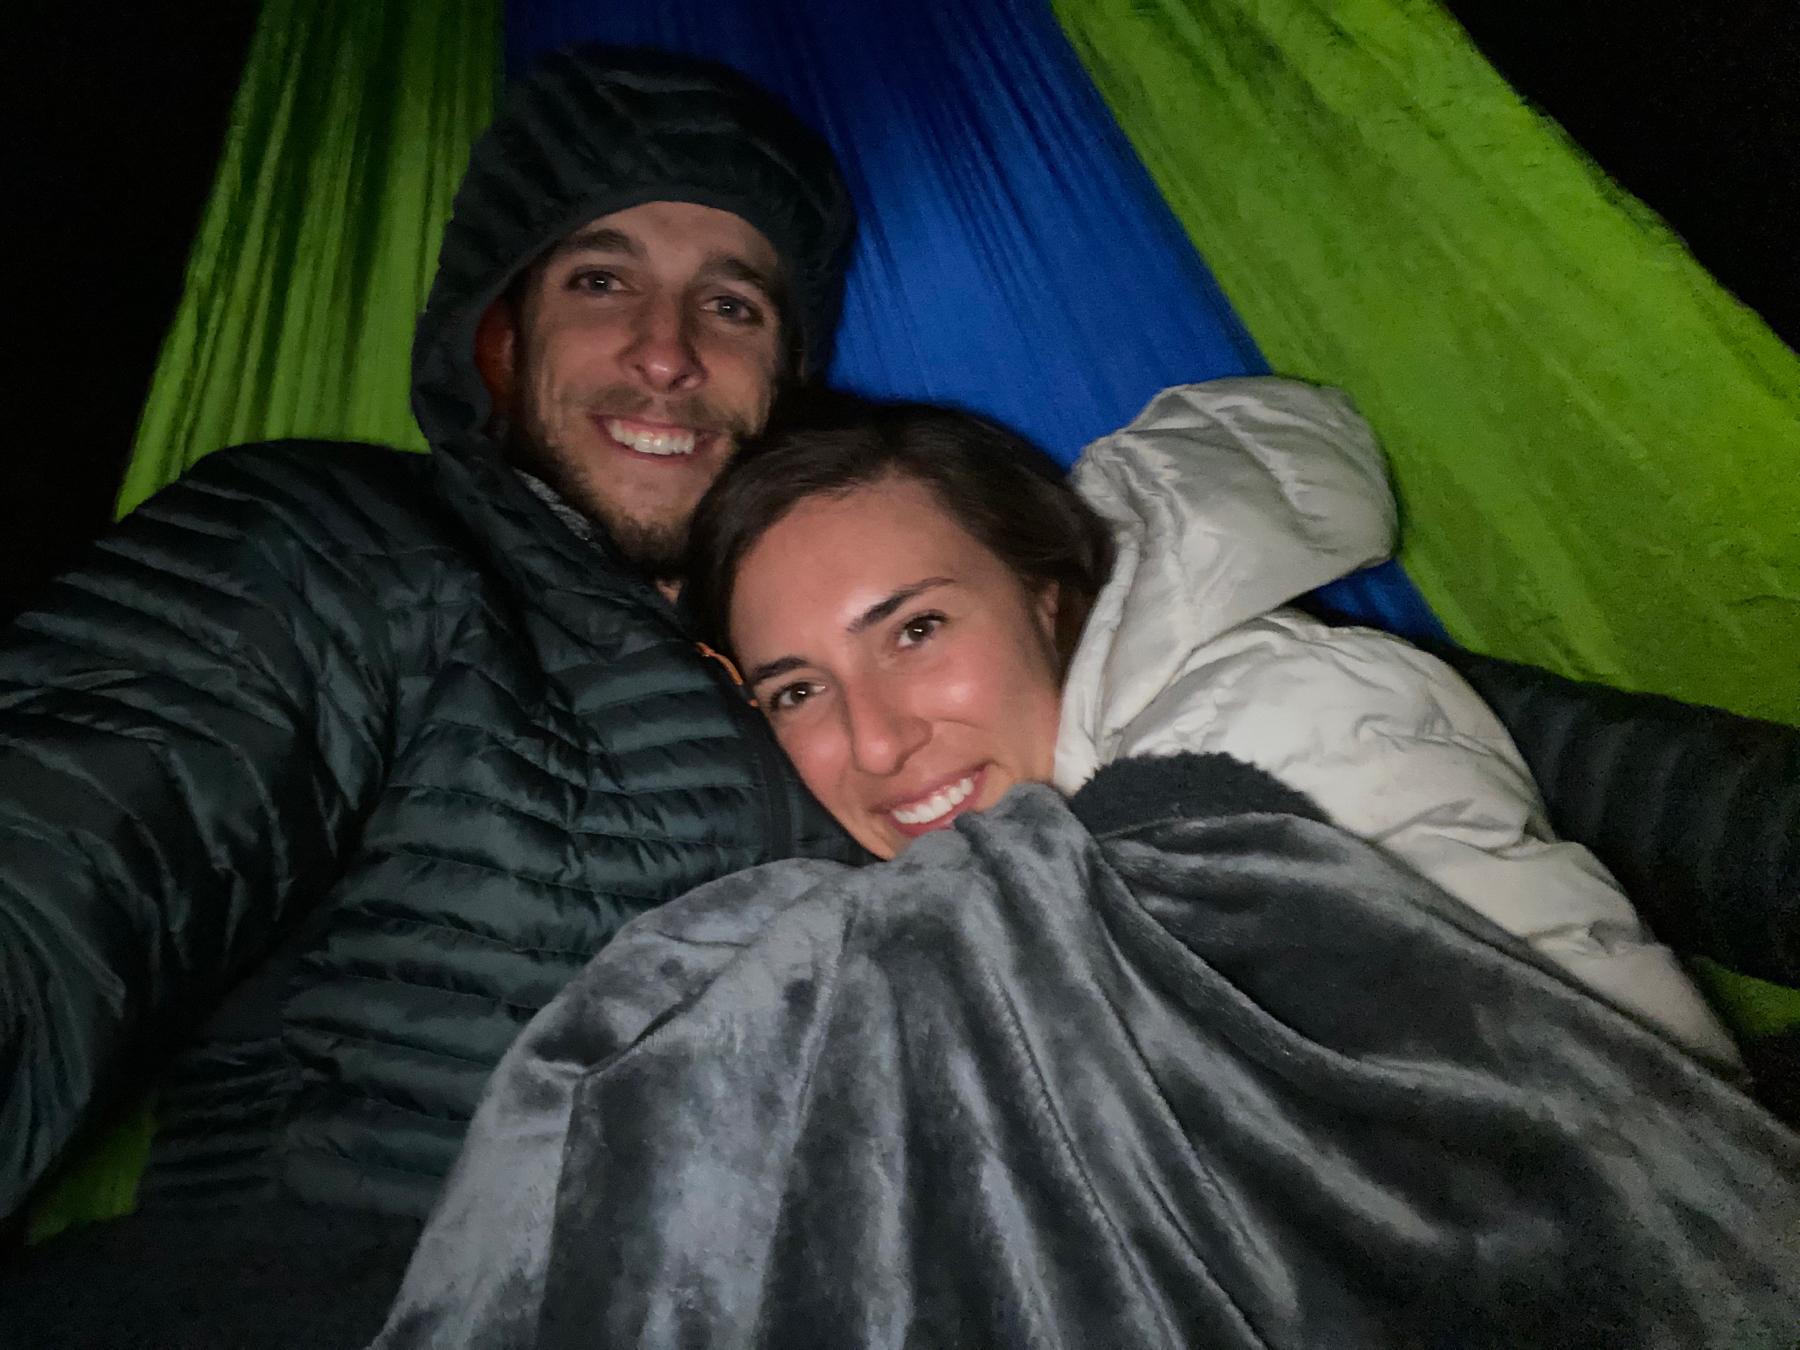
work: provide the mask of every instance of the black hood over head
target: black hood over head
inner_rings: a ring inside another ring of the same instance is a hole
[[[746,220],[770,240],[788,272],[787,321],[798,326],[798,350],[810,371],[821,372],[828,361],[854,225],[854,209],[830,148],[776,99],[737,72],[715,63],[646,49],[583,45],[554,52],[509,93],[502,111],[475,144],[446,229],[434,284],[416,330],[413,354],[413,410],[434,447],[484,428],[492,408],[474,362],[474,341],[480,317],[517,274],[560,239],[597,217],[653,201],[689,202],[726,210]]]

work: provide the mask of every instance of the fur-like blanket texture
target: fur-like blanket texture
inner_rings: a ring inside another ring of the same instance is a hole
[[[498,1072],[379,1346],[911,1347],[1789,1345],[1800,1320],[1800,1141],[1734,1088],[1536,961],[1523,947],[1256,771],[1218,756],[1112,765],[1071,802],[1032,786],[877,867],[779,863],[717,882],[634,922],[524,1034]]]

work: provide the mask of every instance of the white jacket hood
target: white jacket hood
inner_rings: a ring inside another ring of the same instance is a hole
[[[1284,379],[1242,377],[1166,389],[1128,426],[1086,447],[1071,477],[1076,487],[1113,528],[1117,556],[1068,671],[1056,762],[1056,784],[1071,792],[1114,755],[1118,736],[1172,683],[1189,654],[1219,635],[1361,567],[1387,559],[1396,547],[1397,515],[1383,456],[1370,429],[1342,392]]]

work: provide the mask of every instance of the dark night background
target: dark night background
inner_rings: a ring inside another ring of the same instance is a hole
[[[257,16],[254,0],[208,0],[91,7],[26,0],[16,48],[5,182],[13,229],[9,442],[0,467],[0,620],[22,607],[105,525],[165,328],[177,303],[188,250],[224,140],[230,106]],[[1791,343],[1800,347],[1800,270],[1791,253],[1800,204],[1800,10],[1791,0],[1736,0],[1730,4],[1524,0],[1451,0],[1450,7],[1497,66],[1527,98],[1555,118],[1620,182],[1664,216],[1704,264]]]

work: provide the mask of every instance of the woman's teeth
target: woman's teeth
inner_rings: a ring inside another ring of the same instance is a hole
[[[605,424],[608,434],[621,443],[640,453],[665,456],[685,455],[693,452],[697,436],[690,430],[677,430],[662,432],[642,431],[616,419],[608,419]]]
[[[895,820],[904,825],[913,826],[930,823],[944,816],[966,800],[975,787],[973,775],[939,791],[924,801],[908,807],[897,809],[891,812]]]

